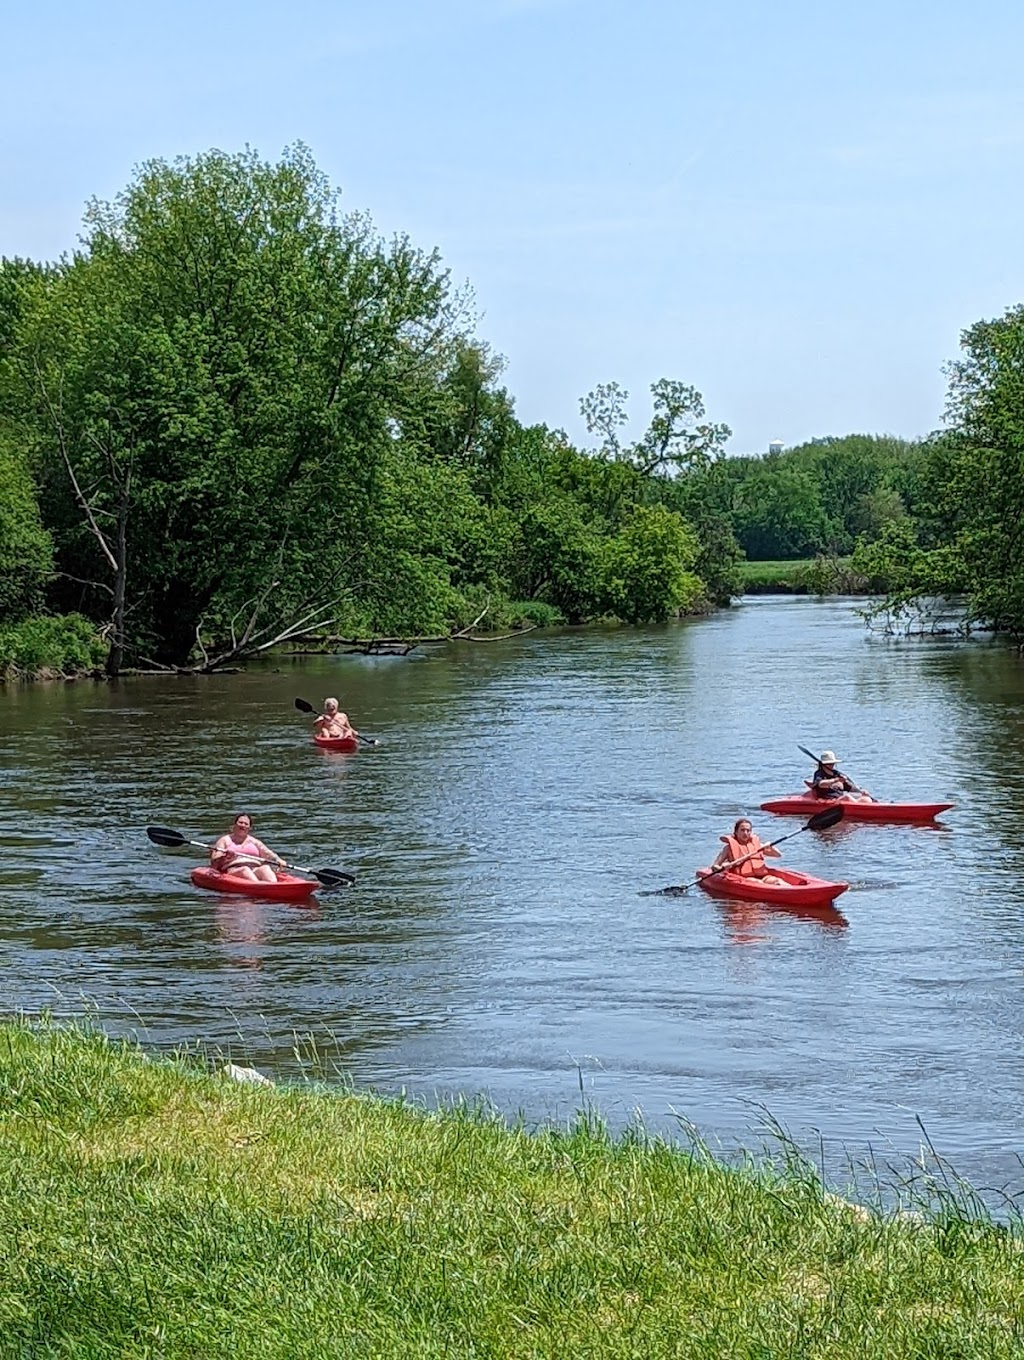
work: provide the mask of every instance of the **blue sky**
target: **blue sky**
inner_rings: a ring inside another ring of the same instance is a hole
[[[646,424],[648,385],[664,375],[698,386],[711,418],[733,426],[730,453],[853,431],[919,436],[942,424],[945,362],[956,355],[961,329],[1024,300],[1024,6],[1017,0],[863,2],[853,6],[796,0],[670,3],[666,0],[467,0],[267,3],[75,4],[38,0],[4,16],[5,70],[0,92],[0,253],[51,259],[74,246],[86,199],[114,197],[141,160],[251,145],[270,159],[295,140],[305,141],[349,208],[369,211],[382,233],[407,232],[416,244],[439,249],[455,280],[472,284],[481,317],[478,333],[509,359],[505,377],[521,419],[560,426],[582,441],[578,398],[601,381],[617,380],[630,391],[635,434]]]

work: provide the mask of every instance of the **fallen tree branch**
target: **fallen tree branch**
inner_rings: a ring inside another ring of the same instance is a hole
[[[467,636],[480,622],[489,610],[490,602],[488,602],[480,613],[472,623],[463,629],[450,635],[453,640]]]
[[[138,660],[145,663],[148,670],[152,670],[171,674],[182,673],[183,668],[167,665],[159,662],[146,656],[139,655]],[[122,675],[135,672],[121,671]]]
[[[488,635],[472,636],[465,634],[454,635],[454,639],[475,642],[492,642],[505,640],[523,635],[532,631],[540,626],[534,623],[501,635]]]
[[[417,647],[423,645],[449,643],[455,641],[488,642],[506,640],[520,636],[535,630],[541,625],[533,624],[501,634],[472,635],[468,628],[452,633],[425,636],[352,638],[337,636],[327,636],[322,638],[320,647],[292,651],[286,654],[294,655],[330,654],[344,647],[350,652],[366,654],[387,649],[398,655],[406,655]]]

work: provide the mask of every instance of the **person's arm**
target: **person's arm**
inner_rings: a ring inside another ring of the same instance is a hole
[[[714,861],[712,867],[719,868],[732,861],[728,845],[723,847]]]
[[[782,858],[782,853],[774,845],[769,844],[761,846],[761,853],[763,857]]]
[[[219,872],[223,870],[223,866],[229,859],[226,843],[229,837],[223,836],[215,842],[210,852],[210,858],[211,866]]]
[[[257,839],[253,838],[260,854],[279,866],[284,863],[281,857],[267,847],[264,843]]]

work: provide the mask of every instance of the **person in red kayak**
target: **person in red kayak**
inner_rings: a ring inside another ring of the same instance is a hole
[[[279,856],[251,834],[252,822],[248,814],[238,814],[234,819],[230,831],[218,839],[210,853],[211,866],[217,872],[252,881],[277,882],[277,875],[270,864],[254,862],[241,856],[254,856],[272,861],[280,866],[285,863]]]
[[[353,738],[357,735],[348,718],[347,714],[339,710],[339,704],[337,698],[329,697],[324,700],[324,711],[314,720],[314,732],[319,736],[334,738]]]
[[[750,819],[742,818],[736,821],[731,835],[723,835],[720,839],[725,843],[712,867],[718,869],[728,868],[743,876],[755,877],[768,884],[780,884],[781,880],[768,871],[764,857],[781,858],[781,852],[772,845],[763,845],[753,831]]]
[[[826,750],[821,753],[819,762],[811,781],[811,788],[816,797],[827,799],[838,798],[846,794],[856,797],[858,801],[873,801],[870,794],[856,785],[844,774],[836,769],[837,756],[832,750]]]

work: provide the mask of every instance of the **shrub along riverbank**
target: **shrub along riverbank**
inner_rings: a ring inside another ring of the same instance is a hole
[[[526,1132],[466,1110],[433,1113],[370,1097],[239,1085],[201,1071],[195,1061],[148,1061],[139,1050],[78,1031],[9,1023],[0,1028],[0,1227],[7,1247],[0,1265],[0,1353],[13,1356],[310,1357],[554,1356],[907,1357],[1018,1357],[1024,1350],[1024,1277],[1021,1232],[970,1218],[951,1201],[929,1222],[880,1218],[830,1197],[807,1167],[728,1169],[704,1155],[632,1134],[612,1141],[593,1118],[581,1117],[573,1130]]]
[[[93,625],[81,615],[72,614],[61,616],[39,616],[26,618],[0,627],[0,680],[67,678],[102,672],[107,646]]]

